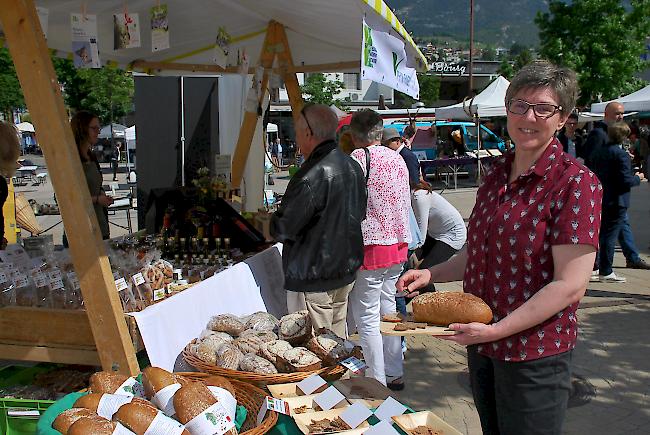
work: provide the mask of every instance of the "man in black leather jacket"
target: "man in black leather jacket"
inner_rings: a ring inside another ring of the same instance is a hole
[[[283,243],[282,256],[285,279],[285,288],[290,292],[302,293],[315,330],[325,326],[343,338],[346,332],[347,297],[354,283],[356,273],[363,261],[363,241],[360,222],[365,218],[366,204],[365,178],[359,165],[339,149],[334,139],[338,120],[333,111],[326,105],[310,105],[302,110],[295,126],[297,144],[306,159],[297,173],[292,177],[278,210],[272,217],[271,232],[275,238]]]

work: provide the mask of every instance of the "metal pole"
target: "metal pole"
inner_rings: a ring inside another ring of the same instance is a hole
[[[470,18],[469,41],[469,83],[468,96],[471,97],[473,96],[473,66],[474,32],[474,0],[470,0]]]
[[[181,120],[181,180],[181,184],[184,188],[186,183],[185,176],[185,118],[184,107],[185,109],[184,100],[184,78],[182,75],[180,78],[180,86]]]
[[[481,141],[480,120],[477,112],[474,116],[475,122],[475,124],[477,128],[477,181],[479,186],[480,186],[481,180],[481,161],[480,163],[481,157],[480,151],[481,149]]]

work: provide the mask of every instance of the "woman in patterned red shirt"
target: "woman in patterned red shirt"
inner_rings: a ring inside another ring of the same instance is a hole
[[[482,298],[493,310],[493,322],[488,325],[477,323],[449,325],[460,334],[448,338],[468,347],[468,362],[474,399],[485,434],[560,434],[569,395],[571,354],[577,339],[576,308],[586,289],[598,244],[602,189],[596,176],[576,160],[562,151],[562,146],[555,137],[566,121],[574,106],[577,95],[576,77],[573,71],[544,62],[536,62],[525,67],[514,77],[506,94],[508,132],[516,148],[496,162],[478,190],[476,202],[468,226],[468,244],[447,262],[425,270],[408,271],[398,282],[397,289],[412,292],[430,282],[445,282],[463,279],[464,291]]]

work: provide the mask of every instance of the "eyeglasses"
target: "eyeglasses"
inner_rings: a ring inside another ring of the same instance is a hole
[[[304,119],[309,130],[311,135],[313,136],[313,131],[306,115],[306,109],[312,105],[313,104],[308,104],[304,106],[300,112]]]
[[[562,106],[545,103],[540,103],[532,104],[520,99],[512,99],[507,103],[507,108],[510,113],[517,115],[523,115],[527,113],[530,108],[532,108],[535,116],[543,119],[547,119],[551,117],[556,113],[562,110]]]
[[[88,128],[91,130],[96,131],[100,131],[100,127],[96,126],[89,126]]]

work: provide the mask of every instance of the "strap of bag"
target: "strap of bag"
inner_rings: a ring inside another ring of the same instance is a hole
[[[366,174],[365,176],[366,186],[368,181],[370,168],[370,153],[367,147],[363,147],[364,150],[366,158]]]

